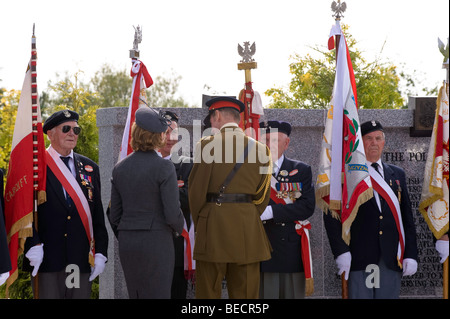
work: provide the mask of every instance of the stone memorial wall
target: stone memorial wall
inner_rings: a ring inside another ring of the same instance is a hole
[[[401,298],[442,298],[442,269],[433,241],[433,236],[418,210],[423,180],[424,169],[430,138],[411,136],[410,131],[414,124],[414,110],[360,110],[359,114],[361,123],[373,119],[379,120],[385,128],[386,140],[383,160],[388,163],[398,165],[406,171],[408,187],[415,217],[419,255],[418,271],[415,275],[402,279]],[[326,110],[266,109],[264,119],[268,120],[273,119],[290,122],[293,127],[289,149],[286,156],[308,163],[313,168],[313,180],[316,180],[318,169],[322,134],[324,129]],[[341,298],[341,285],[322,220],[322,213],[318,208],[310,219],[312,227],[310,231],[315,291],[311,298]],[[105,209],[108,205],[110,197],[110,181],[111,173],[117,159],[128,108],[107,108],[97,110],[97,124],[99,128],[99,161],[102,183],[102,197]],[[100,277],[100,298],[127,298],[126,287],[118,255],[118,244],[108,224],[110,237],[109,258],[105,271]],[[201,136],[201,132],[193,128],[194,121],[202,120],[206,114],[206,110],[198,108],[192,109],[170,109],[180,116],[179,126],[191,133],[181,141],[182,151],[191,150]],[[193,291],[189,290],[188,298],[193,298]],[[223,298],[227,297],[225,289]]]

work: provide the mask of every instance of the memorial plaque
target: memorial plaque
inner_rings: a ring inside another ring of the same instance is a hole
[[[414,124],[410,130],[410,135],[414,137],[431,137],[434,122],[437,97],[409,97],[408,108],[414,110]]]

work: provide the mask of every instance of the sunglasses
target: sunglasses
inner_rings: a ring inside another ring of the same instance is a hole
[[[63,133],[67,133],[72,129],[74,134],[77,135],[79,135],[81,131],[81,127],[72,127],[68,125],[64,125],[63,127],[62,125],[62,131]]]

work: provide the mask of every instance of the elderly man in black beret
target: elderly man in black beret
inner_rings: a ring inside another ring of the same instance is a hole
[[[91,283],[104,269],[107,258],[108,235],[106,230],[100,189],[100,177],[98,165],[90,159],[74,152],[81,129],[78,124],[79,115],[75,112],[70,110],[62,110],[51,115],[44,123],[43,130],[48,137],[51,143],[46,152],[47,170],[46,194],[47,198],[46,202],[38,206],[38,222],[34,229],[33,237],[26,239],[25,250],[24,269],[32,272],[32,276],[38,276],[38,291],[40,299],[86,299],[91,297]]]
[[[399,297],[402,276],[412,276],[417,270],[417,264],[418,256],[415,225],[406,183],[405,173],[400,167],[382,162],[381,157],[385,143],[385,136],[383,127],[380,122],[373,120],[362,124],[361,129],[367,163],[374,188],[374,195],[372,199],[361,205],[351,227],[351,235],[350,246],[342,240],[342,230],[340,222],[329,214],[324,214],[324,220],[330,243],[340,274],[345,273],[348,279],[349,299],[395,299]],[[400,209],[393,211],[389,208],[396,206]],[[381,187],[375,188],[375,181]],[[398,245],[402,240],[405,245]]]
[[[301,256],[309,255],[308,246],[302,246],[302,236],[308,235],[298,232],[299,227],[305,226],[308,218],[313,215],[315,207],[315,195],[311,168],[308,164],[288,158],[284,154],[288,149],[290,141],[291,126],[288,122],[272,121],[260,123],[262,137],[266,139],[266,143],[270,148],[272,156],[274,171],[271,182],[271,194],[269,204],[261,216],[262,221],[273,250],[271,260],[261,262],[261,276],[260,297],[267,299],[294,299],[304,298],[306,294],[311,294],[313,290],[312,278],[309,273],[305,276],[305,268],[309,269],[312,261]]]

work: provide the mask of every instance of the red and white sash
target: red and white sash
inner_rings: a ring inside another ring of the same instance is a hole
[[[185,220],[184,223],[182,234],[181,234],[184,239],[184,271],[186,280],[192,279],[195,271],[195,260],[191,257],[193,256],[194,242],[195,235],[193,222],[191,217],[191,226],[189,230],[187,230],[187,225]]]
[[[89,262],[93,267],[95,252],[92,219],[89,204],[80,186],[75,178],[61,159],[59,154],[50,146],[46,151],[46,156],[47,164],[55,175],[66,191],[72,199],[76,207],[86,232],[90,247],[89,258]]]
[[[395,194],[390,187],[383,178],[373,167],[369,165],[369,175],[370,173],[373,188],[387,203],[394,217],[399,235],[399,241],[397,255],[398,264],[402,268],[404,252],[405,248],[405,237],[402,219],[399,201]]]
[[[295,221],[296,224],[295,227],[297,234],[301,236],[301,248],[302,258],[304,269],[306,279],[313,278],[313,270],[312,259],[311,255],[310,242],[309,229],[311,229],[311,223],[307,220],[302,221]],[[270,197],[275,203],[284,205],[294,203],[289,197],[285,198],[278,198],[277,195],[276,184],[278,182],[273,175],[271,178],[271,188]]]

